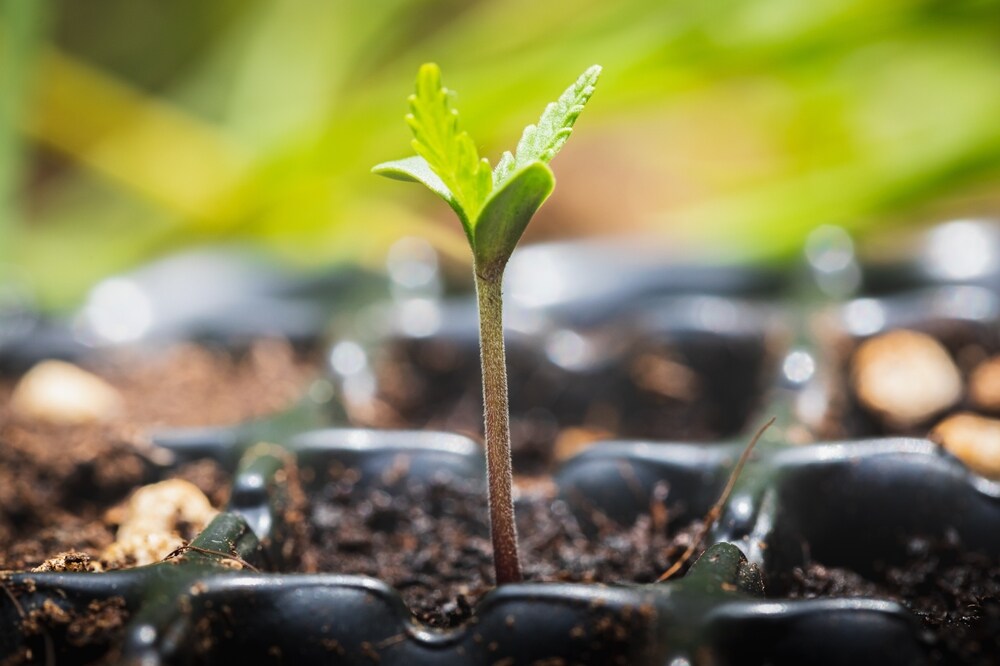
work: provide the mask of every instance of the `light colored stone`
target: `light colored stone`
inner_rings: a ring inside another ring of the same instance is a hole
[[[162,560],[179,548],[185,545],[185,540],[176,534],[164,533],[153,533],[120,537],[100,554],[104,569],[111,570],[153,564]]]
[[[970,469],[983,476],[994,479],[1000,479],[1000,420],[984,417],[969,413],[960,413],[949,417],[937,425],[931,433],[930,438],[941,445],[965,463]]]
[[[14,390],[10,402],[11,411],[22,417],[63,424],[77,424],[98,421],[107,421],[122,411],[122,399],[118,391],[102,379],[72,364],[61,361],[49,360],[37,364],[21,378]]]
[[[979,364],[973,371],[969,379],[969,388],[970,396],[974,405],[981,409],[992,412],[1000,412],[1000,356],[994,356]]]
[[[869,339],[860,345],[853,358],[851,376],[853,388],[862,405],[883,419],[889,427],[910,428],[926,421],[957,403],[961,397],[963,388],[960,372],[945,348],[935,339],[925,334],[907,330],[897,330]]]
[[[179,532],[180,523],[189,524],[194,532],[200,532],[217,513],[204,493],[190,482],[173,479],[141,487],[131,495],[122,512],[122,520],[116,535],[116,541],[107,548],[101,556],[111,569],[117,566],[140,566],[160,561],[185,543]]]
[[[555,441],[554,450],[554,456],[557,461],[565,461],[581,453],[598,441],[611,438],[613,433],[600,429],[580,427],[566,427],[561,430]]]
[[[689,403],[698,399],[700,395],[700,383],[698,375],[690,368],[674,360],[652,353],[645,353],[636,358],[631,364],[630,373],[633,381],[640,388],[667,398]]]

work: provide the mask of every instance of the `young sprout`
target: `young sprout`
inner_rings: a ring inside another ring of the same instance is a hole
[[[502,277],[507,263],[529,220],[555,188],[554,175],[547,165],[567,141],[575,121],[592,94],[601,69],[595,65],[586,70],[555,102],[548,105],[537,124],[526,127],[514,153],[505,152],[492,172],[487,158],[480,158],[475,144],[466,131],[459,130],[457,111],[451,107],[451,92],[442,86],[439,66],[431,63],[422,65],[418,73],[415,93],[408,98],[410,112],[405,119],[412,132],[416,156],[376,165],[372,172],[392,178],[421,183],[447,202],[460,219],[472,251],[479,312],[489,510],[497,585],[522,580],[514,518],[507,381],[502,318]]]

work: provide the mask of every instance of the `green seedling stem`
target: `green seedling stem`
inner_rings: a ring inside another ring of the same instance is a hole
[[[458,125],[458,113],[451,107],[452,93],[442,85],[440,70],[436,64],[424,64],[418,72],[415,93],[408,98],[410,112],[405,119],[412,132],[415,156],[375,166],[372,172],[396,179],[421,183],[448,203],[460,220],[472,251],[480,324],[480,346],[483,381],[485,437],[491,533],[497,585],[522,580],[514,517],[507,377],[503,333],[502,283],[505,266],[532,216],[553,191],[556,182],[548,164],[565,144],[580,113],[592,94],[601,68],[595,65],[587,69],[556,101],[548,105],[537,123],[526,127],[514,152],[505,152],[492,171],[487,159],[479,157],[475,142]]]

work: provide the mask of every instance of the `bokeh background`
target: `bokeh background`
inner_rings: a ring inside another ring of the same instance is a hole
[[[860,232],[951,217],[994,214],[1000,207],[1000,0],[663,0],[543,2],[536,0],[0,0],[0,262],[52,307],[73,303],[97,278],[189,245],[237,240],[262,246],[286,260],[314,266],[335,261],[377,262],[389,241],[407,233],[423,236],[459,258],[464,237],[445,206],[416,186],[407,187],[369,175],[371,164],[409,155],[404,103],[420,62],[438,61],[450,88],[457,90],[462,122],[492,161],[515,144],[522,128],[589,64],[601,63],[605,74],[570,143],[553,165],[560,185],[529,230],[528,240],[652,230],[672,246],[752,259],[779,259],[795,252],[810,228],[832,222]]]

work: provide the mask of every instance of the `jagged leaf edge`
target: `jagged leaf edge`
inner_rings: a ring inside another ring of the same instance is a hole
[[[493,187],[492,171],[487,159],[479,157],[476,145],[466,130],[459,130],[458,111],[451,106],[454,93],[443,85],[440,67],[435,63],[424,63],[418,71],[415,91],[407,99],[409,110],[405,120],[412,133],[411,146],[450,190],[453,198],[463,210],[467,220],[474,220]]]
[[[592,65],[583,72],[557,99],[546,106],[537,123],[529,125],[524,129],[514,152],[505,151],[494,169],[493,178],[495,187],[502,185],[516,169],[537,160],[546,163],[550,162],[562,148],[571,134],[575,123],[593,94],[603,68],[598,65]],[[543,141],[546,149],[536,150]]]

